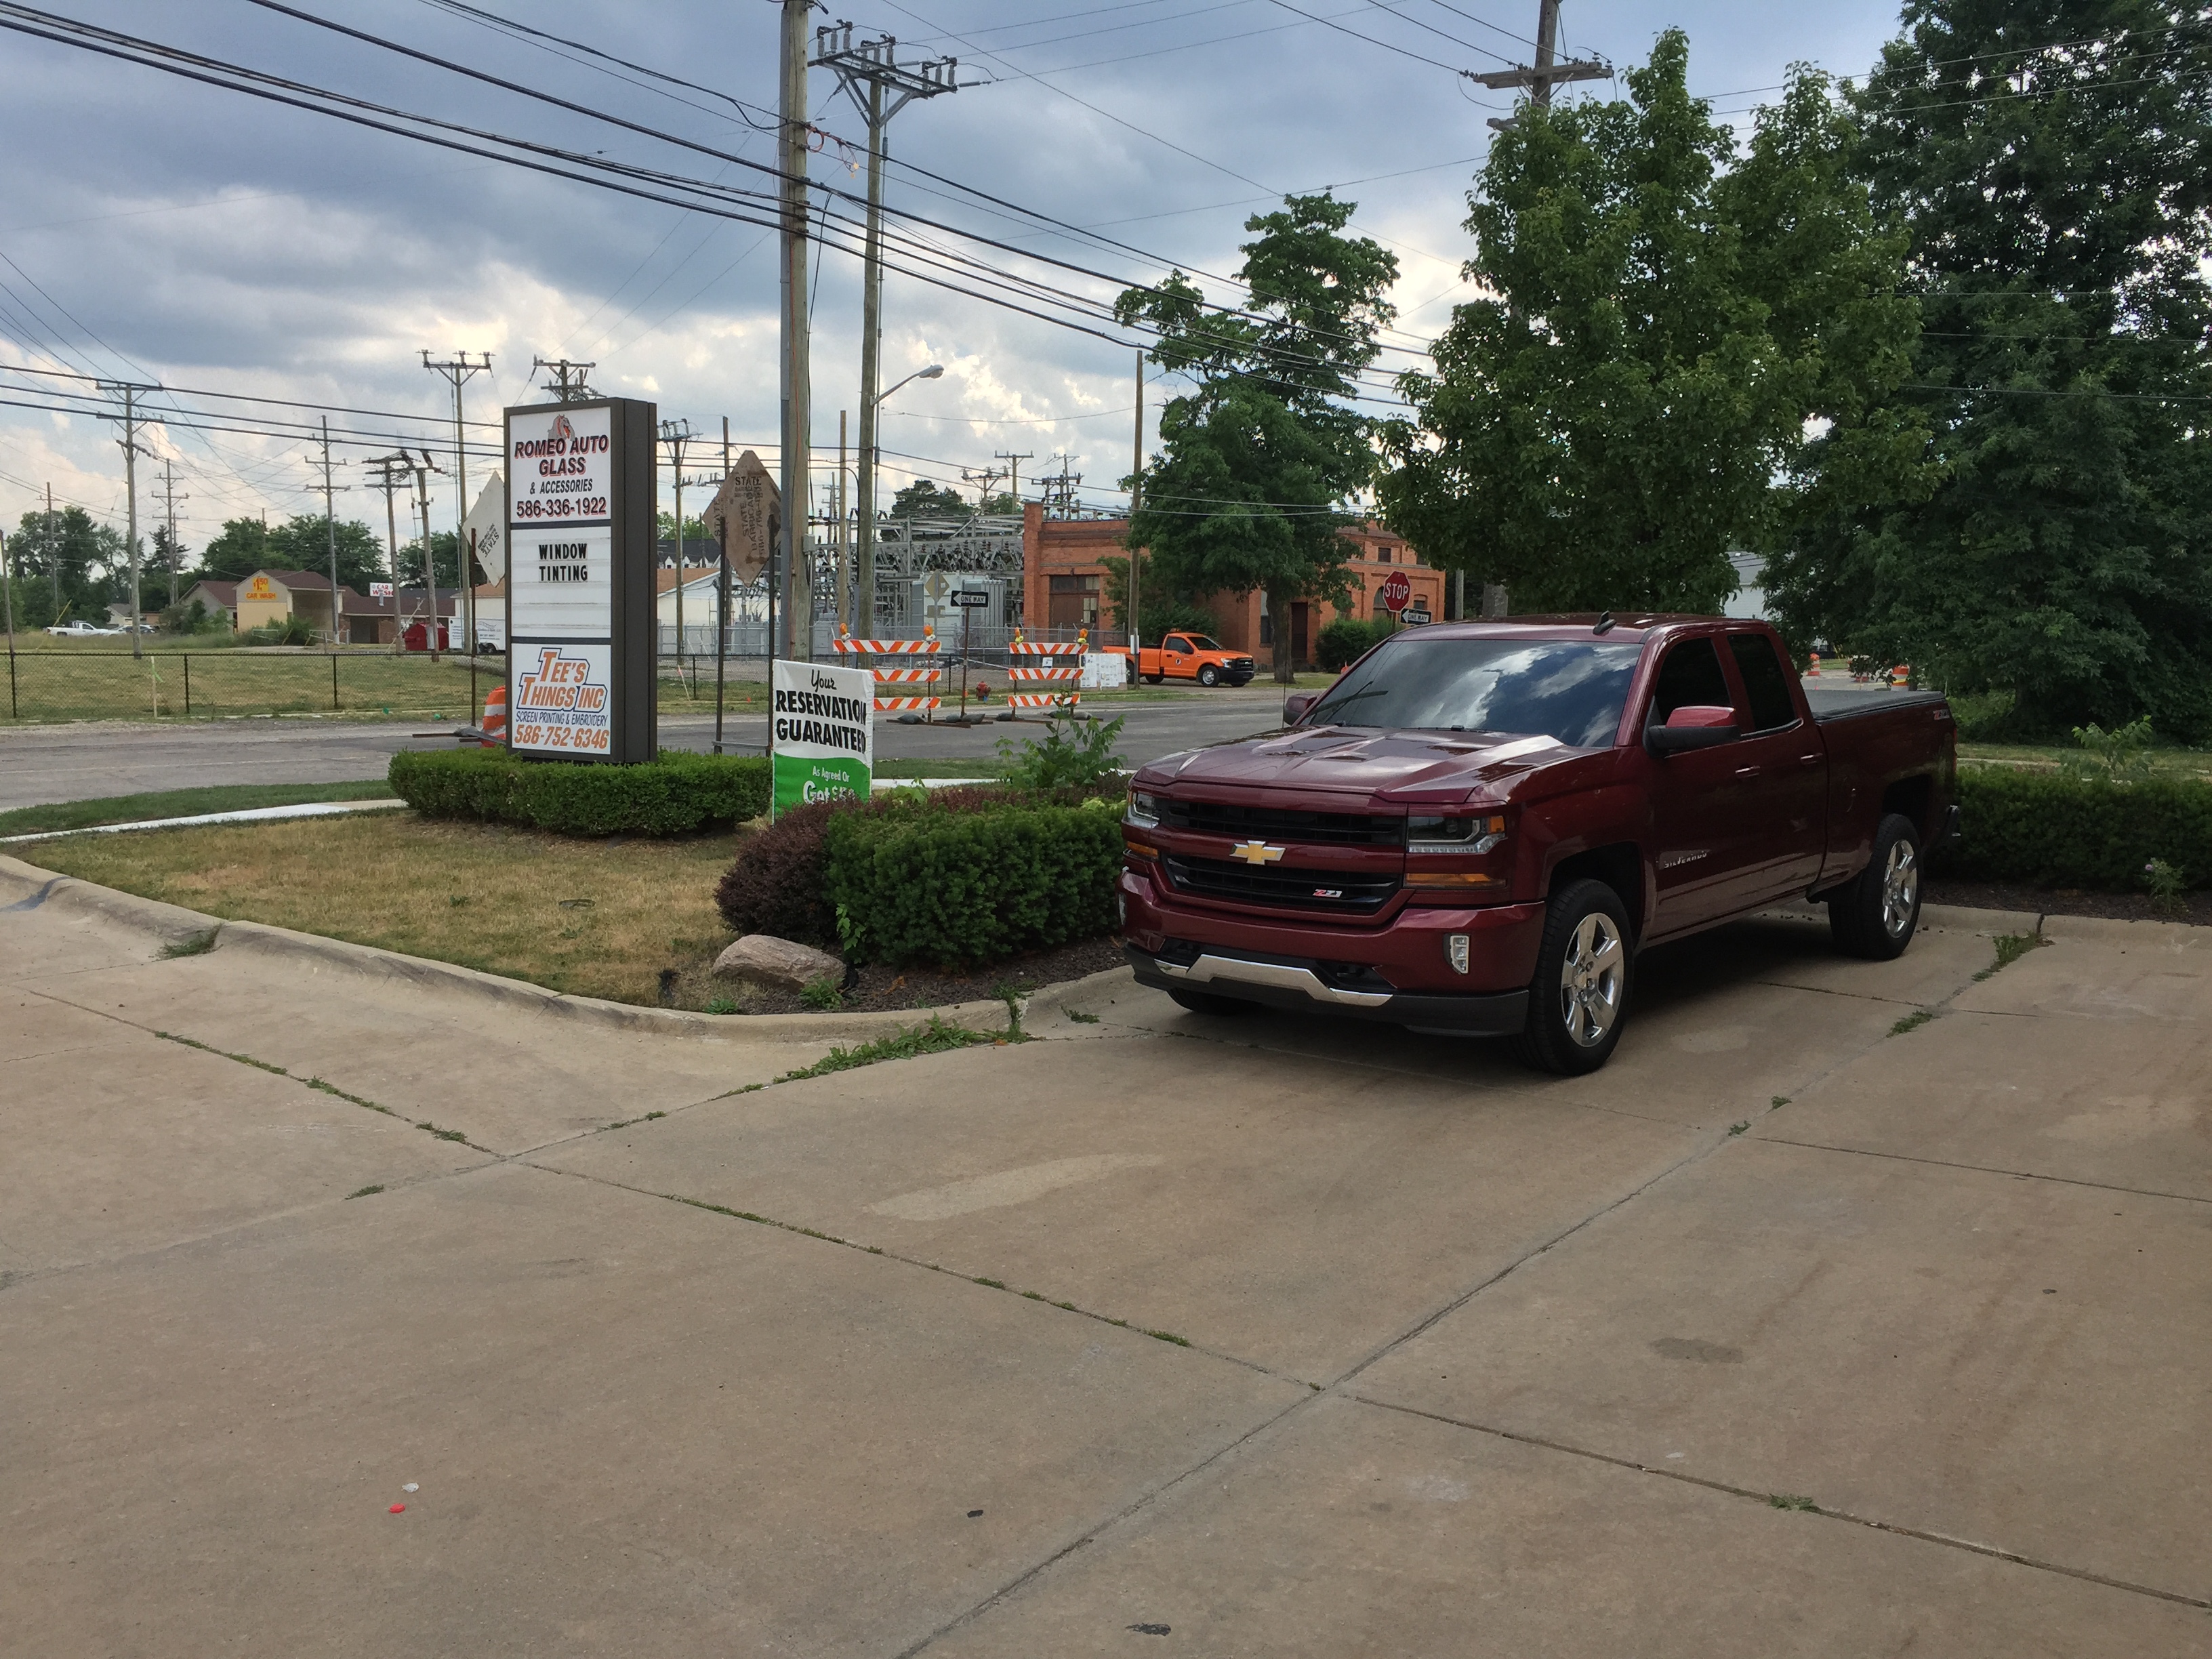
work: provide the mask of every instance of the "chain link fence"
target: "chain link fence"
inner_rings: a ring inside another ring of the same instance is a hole
[[[6,695],[0,713],[9,722],[22,724],[82,720],[193,720],[268,714],[331,713],[476,721],[485,692],[504,680],[504,659],[388,653],[248,648],[148,652],[135,659],[127,651],[19,650],[8,653]]]

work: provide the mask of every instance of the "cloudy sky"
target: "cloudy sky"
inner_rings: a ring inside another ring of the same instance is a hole
[[[51,14],[405,112],[550,147],[535,173],[17,33],[0,31],[0,524],[53,493],[120,526],[125,497],[115,428],[78,410],[108,400],[55,370],[163,385],[147,446],[173,465],[184,543],[196,548],[227,516],[308,510],[307,443],[268,425],[319,413],[246,397],[337,407],[343,514],[381,520],[360,463],[404,441],[450,444],[450,393],[420,356],[490,352],[495,372],[468,385],[471,418],[531,400],[533,356],[592,361],[597,390],[649,398],[719,446],[721,426],[774,463],[777,396],[775,247],[752,198],[727,198],[731,219],[614,193],[579,179],[575,157],[593,156],[740,190],[763,187],[775,143],[718,93],[757,109],[775,106],[779,6],[771,0],[301,0],[293,7],[378,38],[356,40],[245,0],[45,0]],[[850,18],[858,39],[894,34],[902,62],[957,56],[960,91],[908,106],[890,129],[895,164],[887,199],[944,226],[908,231],[978,260],[960,285],[1014,273],[1096,301],[1165,270],[1231,271],[1245,217],[1290,192],[1334,185],[1402,263],[1391,369],[1412,364],[1460,297],[1466,191],[1507,99],[1462,77],[1530,58],[1535,0],[839,0],[816,21]],[[946,374],[899,392],[884,423],[889,487],[917,473],[951,481],[1015,452],[1025,481],[1067,458],[1101,505],[1130,464],[1133,353],[1122,346],[896,273],[885,280],[885,384],[935,362]],[[1690,33],[1692,88],[1745,119],[1794,60],[1862,74],[1896,23],[1884,0],[1801,6],[1762,0],[1565,0],[1566,50],[1627,66],[1669,25]],[[835,251],[820,259],[812,304],[816,456],[834,454],[839,410],[858,404],[859,264]],[[633,132],[393,52],[390,41],[653,129]],[[813,120],[834,138],[859,138],[862,126],[824,70],[810,83]],[[858,194],[864,177],[825,139],[813,175]],[[142,526],[157,509],[159,460],[140,466]],[[714,90],[675,87],[610,61],[611,56]],[[496,19],[523,21],[554,39],[518,38]],[[1083,266],[1083,275],[1034,263],[1014,249]]]

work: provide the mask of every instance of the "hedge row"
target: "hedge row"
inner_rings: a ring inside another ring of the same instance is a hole
[[[1971,767],[1959,772],[1957,796],[1966,826],[1963,843],[1941,855],[1937,866],[1971,878],[2045,885],[2142,891],[2146,864],[2158,858],[2180,868],[2190,887],[2212,885],[2212,783],[2167,776],[2121,785],[2002,767]]]
[[[665,750],[655,762],[628,766],[515,759],[501,750],[478,748],[396,754],[387,774],[395,794],[427,816],[502,822],[566,834],[673,836],[759,817],[769,806],[769,763],[761,757],[713,757]]]
[[[1110,932],[1115,924],[1115,884],[1122,859],[1117,797],[1079,804],[973,788],[801,808],[748,841],[716,891],[718,908],[737,933],[769,933],[842,951],[854,959],[974,964]]]

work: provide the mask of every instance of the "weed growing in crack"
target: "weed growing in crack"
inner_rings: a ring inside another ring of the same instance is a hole
[[[381,1184],[372,1184],[364,1187],[347,1195],[348,1200],[357,1199],[382,1193],[387,1189]]]
[[[1995,958],[1991,963],[1973,976],[1977,982],[1987,980],[2030,951],[2050,942],[2039,933],[2032,933],[1999,936],[1994,939]]]
[[[1732,1125],[1728,1131],[1728,1134],[1732,1137],[1740,1135],[1745,1133],[1750,1126],[1748,1120],[1739,1121]]]
[[[1188,1348],[1193,1346],[1187,1338],[1163,1330],[1147,1330],[1144,1334],[1157,1340],[1176,1346]]]
[[[1820,1513],[1816,1503],[1807,1496],[1785,1494],[1770,1494],[1768,1501],[1771,1506],[1780,1510],[1814,1513]]]
[[[1922,1008],[1895,1022],[1889,1034],[1893,1036],[1908,1034],[1932,1020],[1935,1017],[1934,1010]]]

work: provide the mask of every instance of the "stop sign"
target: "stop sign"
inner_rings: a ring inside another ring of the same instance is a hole
[[[1412,594],[1409,577],[1404,571],[1394,571],[1381,585],[1377,592],[1377,600],[1394,615],[1402,612],[1410,604]]]

